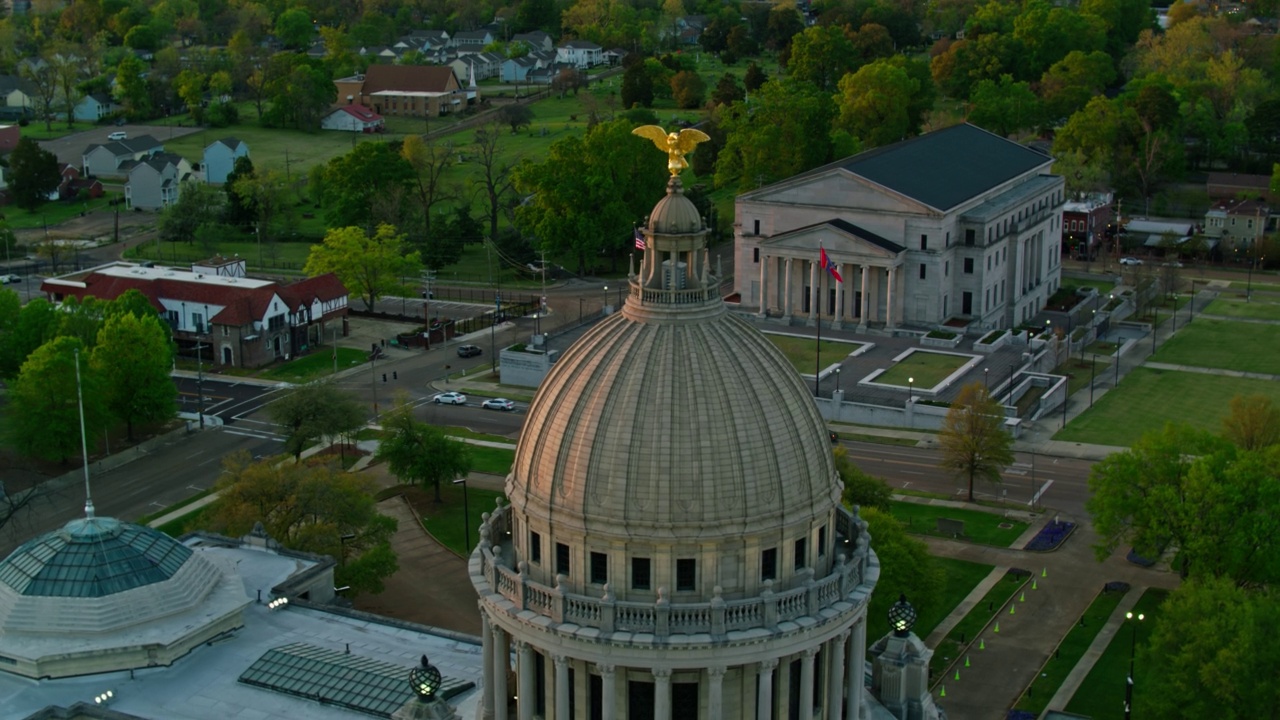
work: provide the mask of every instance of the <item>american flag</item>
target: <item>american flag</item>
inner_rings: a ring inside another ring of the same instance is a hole
[[[646,239],[641,229],[635,227],[634,232],[634,240],[636,249],[646,250],[647,246]]]

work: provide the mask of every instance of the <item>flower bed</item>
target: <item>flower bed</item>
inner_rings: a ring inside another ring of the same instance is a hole
[[[989,332],[974,344],[974,349],[979,352],[989,353],[1007,344],[1013,336],[1008,329],[1000,329]]]
[[[952,349],[958,346],[963,339],[963,336],[952,332],[940,330],[933,330],[921,338],[921,343],[926,346]]]
[[[1049,521],[1032,540],[1028,542],[1024,549],[1035,552],[1047,552],[1055,550],[1062,545],[1075,529],[1076,523],[1064,521]]]

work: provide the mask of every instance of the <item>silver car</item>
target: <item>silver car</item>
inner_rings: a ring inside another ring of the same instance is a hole
[[[464,405],[467,400],[466,395],[455,391],[451,391],[438,394],[433,397],[433,403],[438,404]]]

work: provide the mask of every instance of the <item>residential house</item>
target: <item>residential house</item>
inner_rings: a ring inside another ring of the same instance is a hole
[[[1210,200],[1235,199],[1242,197],[1260,197],[1273,204],[1280,203],[1280,193],[1272,192],[1270,188],[1270,176],[1266,175],[1223,172],[1209,172],[1206,181],[1206,190]]]
[[[129,161],[136,161],[164,152],[164,145],[149,135],[144,135],[133,138],[101,144],[96,143],[88,145],[82,154],[82,173],[87,176],[120,176],[125,174],[121,168],[122,164]]]
[[[682,44],[690,45],[694,45],[698,44],[702,33],[705,29],[710,19],[705,15],[688,15],[677,19],[676,24],[676,28],[679,39]]]
[[[52,201],[57,200],[70,201],[79,198],[83,191],[87,198],[99,198],[105,193],[102,183],[95,179],[82,177],[78,168],[66,163],[59,163],[60,182],[58,188],[51,192],[47,198]]]
[[[569,64],[580,69],[595,67],[603,62],[603,49],[597,44],[582,40],[571,40],[557,48],[557,61]]]
[[[391,47],[379,45],[373,46],[364,46],[359,49],[358,54],[364,57],[390,63],[396,62],[404,51]]]
[[[894,328],[903,325],[924,329],[958,319],[975,331],[1013,327],[1031,321],[1061,284],[1060,250],[1064,181],[1051,173],[1053,158],[965,123],[849,157],[739,195],[736,200],[734,289],[744,310],[749,307],[761,317],[778,317],[799,322],[830,322],[838,326]],[[824,270],[819,261],[824,252],[842,280]]]
[[[1230,257],[1236,254],[1247,254],[1256,243],[1263,238],[1268,229],[1271,212],[1266,202],[1259,200],[1248,199],[1244,200],[1220,200],[1206,212],[1204,226],[1204,235],[1220,242],[1225,256]]]
[[[602,58],[603,62],[610,67],[619,65],[628,52],[621,48],[613,48],[602,52]]]
[[[494,35],[489,30],[482,29],[470,31],[461,31],[454,34],[452,39],[454,44],[454,48],[458,54],[476,53],[482,51],[495,40]]]
[[[102,93],[92,93],[83,97],[73,108],[73,116],[76,121],[87,122],[97,122],[121,110],[121,106],[114,102],[109,95]]]
[[[62,197],[62,191],[64,186],[69,184],[73,180],[79,177],[78,171],[72,166],[66,163],[58,163],[58,170],[60,179],[58,187],[52,190],[47,194],[46,199],[50,201],[56,201]]]
[[[144,267],[130,262],[116,262],[86,271],[44,280],[41,289],[54,302],[90,296],[109,301],[134,288],[147,297],[173,329],[176,344],[191,349],[198,343],[211,349],[207,357],[212,365],[254,368],[312,350],[339,329],[345,336],[344,319],[348,310],[348,292],[335,275],[326,274],[287,285],[245,276],[243,259],[217,259],[192,266],[190,270],[165,267]]]
[[[1111,237],[1110,228],[1112,220],[1112,203],[1113,197],[1111,193],[1091,193],[1077,200],[1065,202],[1063,206],[1062,227],[1063,252],[1078,259],[1093,259],[1102,245]]]
[[[306,52],[307,56],[314,59],[323,59],[327,53],[327,50],[323,41],[324,40],[318,40],[311,45]]]
[[[234,137],[228,137],[216,141],[207,146],[204,151],[202,164],[205,182],[215,184],[223,184],[234,169],[235,161],[240,157],[249,157],[249,148],[247,143]]]
[[[16,146],[21,137],[19,125],[0,125],[0,155],[6,154],[12,151]]]
[[[33,108],[36,106],[35,96],[37,91],[33,83],[25,78],[17,75],[0,75],[0,99],[5,107]]]
[[[550,35],[541,31],[534,31],[526,33],[519,33],[512,36],[511,42],[521,42],[528,46],[531,51],[535,50],[550,51],[554,50],[554,42]]]
[[[1124,222],[1122,232],[1122,247],[1130,249],[1141,247],[1151,250],[1170,250],[1189,241],[1198,233],[1194,223],[1187,221],[1172,221],[1137,219],[1132,219]],[[1210,247],[1216,245],[1218,241],[1211,238]]]
[[[335,109],[331,111],[321,119],[321,129],[366,133],[385,132],[385,123],[384,118],[365,106],[356,104],[350,104]]]
[[[464,91],[451,67],[444,66],[388,65],[371,65],[365,73],[335,80],[339,102],[344,105],[359,104],[372,109],[374,113],[385,116],[429,117],[449,114],[478,99],[478,93]]]
[[[448,32],[441,30],[415,30],[400,38],[396,45],[404,44],[407,49],[413,49],[423,51],[434,51],[447,50],[453,47],[453,43]]]
[[[126,207],[145,210],[158,210],[177,202],[181,182],[191,178],[191,166],[186,160],[176,154],[161,153],[141,160],[125,162],[120,168],[126,172],[127,178],[124,189]]]
[[[482,81],[494,77],[499,77],[506,59],[502,54],[491,52],[481,52],[461,55],[448,65],[454,72],[467,86],[471,86],[473,81]]]
[[[539,60],[527,55],[523,57],[507,59],[502,63],[500,77],[503,82],[512,83],[518,83],[529,82],[528,77],[529,72],[539,67]]]
[[[527,79],[531,84],[550,85],[561,72],[566,69],[571,69],[576,70],[577,68],[571,64],[560,62],[553,62],[530,70],[527,75]]]

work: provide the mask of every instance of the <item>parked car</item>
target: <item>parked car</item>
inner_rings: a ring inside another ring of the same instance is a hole
[[[1142,260],[1132,257],[1123,257],[1118,261],[1123,265],[1142,265]]]
[[[127,132],[123,131],[115,131],[108,134],[108,139],[112,141],[117,141],[127,139]]]
[[[478,356],[482,354],[482,349],[475,345],[463,345],[458,347],[457,352],[458,356],[461,357],[466,358]]]
[[[21,276],[11,274],[5,275],[0,275],[0,284],[20,283],[22,280]]]
[[[438,404],[464,405],[467,399],[466,395],[455,391],[451,391],[438,394],[433,397],[433,403]]]
[[[1163,264],[1164,266],[1174,268],[1182,268],[1183,264],[1179,261],[1171,261]]]
[[[514,410],[515,405],[514,402],[504,398],[492,398],[485,400],[482,404],[482,408],[495,410],[510,411]]]

